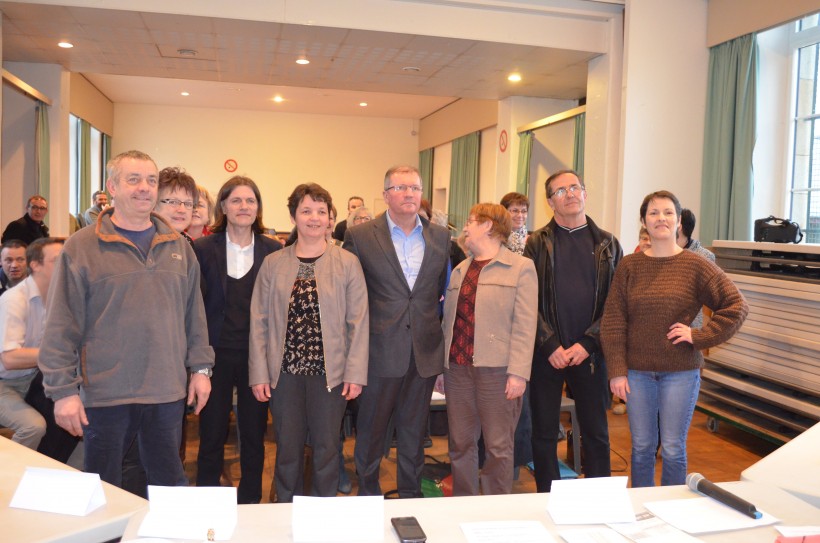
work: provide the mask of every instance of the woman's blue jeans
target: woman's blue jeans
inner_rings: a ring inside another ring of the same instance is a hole
[[[654,486],[657,443],[660,429],[662,464],[661,485],[685,485],[687,466],[686,441],[700,386],[700,369],[676,372],[653,372],[629,370],[627,375],[630,392],[627,397],[627,405],[630,429],[632,437],[632,487]]]

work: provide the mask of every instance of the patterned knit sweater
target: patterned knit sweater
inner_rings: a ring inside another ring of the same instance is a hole
[[[717,265],[690,251],[684,251],[669,257],[650,257],[641,252],[625,256],[618,266],[607,299],[601,325],[601,340],[610,379],[627,375],[627,369],[645,371],[681,371],[699,368],[704,364],[701,350],[723,343],[733,336],[746,318],[748,307],[741,293]],[[712,319],[703,329],[691,331],[693,343],[682,342],[675,345],[666,337],[670,326],[679,322],[689,325],[703,305],[713,310]]]

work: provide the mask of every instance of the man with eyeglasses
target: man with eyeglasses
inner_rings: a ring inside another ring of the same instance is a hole
[[[368,382],[358,400],[357,436],[354,454],[359,481],[359,495],[380,495],[379,470],[387,435],[388,425],[392,415],[397,438],[397,472],[398,494],[400,498],[421,498],[421,476],[424,463],[423,445],[430,400],[436,376],[443,371],[444,357],[443,336],[440,324],[440,300],[445,288],[448,267],[450,236],[446,229],[419,217],[422,189],[419,171],[412,166],[398,166],[387,170],[384,181],[384,197],[388,210],[374,219],[348,228],[343,246],[358,256],[366,278],[370,313],[370,330]]]
[[[38,194],[29,198],[26,208],[26,214],[22,217],[9,223],[2,235],[0,242],[4,243],[8,240],[16,239],[22,241],[27,245],[36,239],[49,236],[49,228],[43,222],[48,210],[48,205],[46,199]]]
[[[364,201],[362,197],[356,196],[351,196],[348,201],[348,214],[347,219],[337,222],[333,231],[333,238],[343,242],[344,240],[345,233],[348,227],[353,225],[352,219],[353,217],[353,213],[358,209],[364,206]]]
[[[158,197],[154,212],[169,223],[171,227],[193,246],[193,240],[185,231],[189,226],[192,220],[193,210],[198,204],[199,194],[195,181],[188,173],[177,167],[167,167],[159,172],[158,189]]]
[[[107,166],[107,188],[117,205],[102,212],[96,228],[83,228],[68,239],[58,261],[49,293],[48,318],[39,357],[46,395],[54,401],[55,421],[73,435],[83,435],[85,447],[84,471],[100,474],[103,480],[121,487],[124,455],[132,444],[136,443],[149,484],[168,486],[188,484],[178,451],[180,443],[185,400],[199,413],[209,398],[214,353],[208,342],[204,306],[200,288],[200,269],[192,248],[167,222],[152,213],[157,200],[159,174],[152,158],[139,151],[127,151],[110,160]]]
[[[530,400],[532,412],[532,444],[537,492],[550,492],[552,481],[560,479],[557,451],[558,431],[562,392],[565,381],[575,401],[578,425],[574,430],[582,435],[583,469],[585,477],[607,477],[611,475],[609,441],[606,410],[610,403],[606,369],[599,340],[600,321],[614,271],[623,254],[620,244],[613,235],[599,228],[585,213],[586,191],[583,182],[574,170],[561,170],[552,174],[545,182],[548,206],[553,210],[553,219],[544,227],[532,233],[527,242],[523,255],[534,260],[539,282],[539,314],[530,387]]]

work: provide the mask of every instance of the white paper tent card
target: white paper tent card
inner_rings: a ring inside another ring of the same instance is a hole
[[[292,514],[293,541],[302,543],[309,542],[345,542],[382,541],[384,537],[384,500],[382,496],[333,497],[318,497],[294,496]]]
[[[99,474],[56,469],[28,467],[24,473],[9,506],[15,508],[80,516],[84,516],[104,505],[106,501]]]
[[[237,496],[235,487],[166,487],[148,485],[149,509],[138,530],[139,537],[159,537],[173,539],[188,539],[201,541],[208,540],[209,536],[218,541],[230,540],[237,524]]]
[[[611,477],[569,480],[557,480],[552,482],[547,509],[555,524],[599,524],[635,521],[635,512],[627,491],[627,477]]]

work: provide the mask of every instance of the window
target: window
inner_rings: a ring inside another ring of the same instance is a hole
[[[69,161],[70,187],[69,204],[71,214],[82,214],[91,204],[91,196],[95,191],[104,190],[106,156],[109,152],[106,147],[108,138],[101,132],[82,119],[70,114],[69,123],[70,146]]]
[[[790,193],[790,217],[804,228],[806,243],[820,243],[820,86],[818,86],[818,74],[820,74],[820,30],[818,13],[799,20],[796,24],[792,44],[796,52],[796,69],[794,133],[792,155],[792,175]]]

